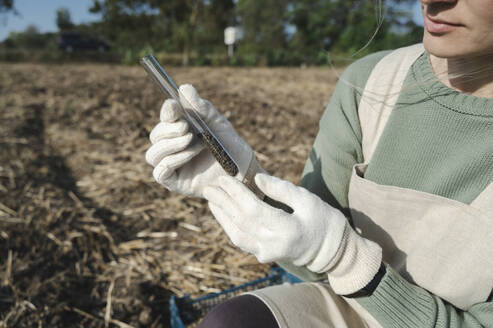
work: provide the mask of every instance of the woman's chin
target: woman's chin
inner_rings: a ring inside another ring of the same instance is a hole
[[[474,44],[467,39],[461,38],[451,35],[435,34],[424,31],[423,43],[425,48],[428,53],[440,58],[458,58],[484,55],[489,53],[493,55],[493,47],[487,48],[485,44]]]
[[[450,38],[446,38],[444,35],[438,36],[429,33],[429,32],[425,31],[423,41],[424,46],[427,52],[437,57],[442,58],[451,58],[458,57],[466,55],[458,46],[455,42],[450,42]]]

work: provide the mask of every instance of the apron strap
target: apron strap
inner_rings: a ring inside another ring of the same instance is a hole
[[[377,144],[400,93],[401,89],[410,67],[424,51],[424,45],[421,43],[395,50],[381,59],[373,69],[367,81],[359,104],[358,113],[361,127],[362,137],[362,147],[364,162],[369,163]]]

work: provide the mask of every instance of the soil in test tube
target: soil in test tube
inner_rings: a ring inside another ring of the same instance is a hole
[[[210,150],[212,154],[219,163],[228,174],[235,177],[238,172],[238,168],[237,166],[216,139],[216,138],[207,131],[203,132],[198,134],[198,136],[204,143],[206,147]]]
[[[234,176],[238,173],[238,168],[226,152],[213,135],[212,135],[207,131],[198,134],[198,136],[204,143],[206,147],[210,150],[212,154],[215,158],[229,175]],[[263,201],[272,206],[279,209],[283,210],[288,213],[294,213],[293,209],[289,206],[273,199],[261,193],[260,197]],[[259,188],[255,186],[257,189]]]

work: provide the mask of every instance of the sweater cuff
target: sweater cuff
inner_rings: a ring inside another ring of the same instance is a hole
[[[380,268],[382,259],[382,250],[379,245],[371,241],[360,236],[348,225],[345,231],[338,253],[330,265],[331,269],[327,272],[329,282],[332,288],[337,294],[342,295],[352,294],[364,288],[375,276]]]
[[[413,328],[429,326],[432,321],[436,320],[437,312],[437,308],[433,296],[425,290],[406,281],[389,266],[386,267],[387,271],[380,283],[371,296],[361,297],[356,299],[358,303],[362,306],[380,323],[385,327],[404,327]]]

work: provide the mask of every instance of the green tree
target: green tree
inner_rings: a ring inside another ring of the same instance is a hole
[[[181,51],[184,65],[189,65],[192,50],[196,47],[197,35],[206,30],[205,17],[224,20],[225,12],[233,6],[233,0],[169,0],[165,1],[153,0],[93,0],[92,12],[102,14],[107,30],[113,29],[120,34],[122,33],[121,27],[128,27],[130,22],[138,22],[139,26],[133,26],[128,35],[136,35],[145,30],[147,35],[139,40],[152,40],[154,35],[158,34],[162,41],[160,42],[165,48]],[[224,23],[219,22],[209,26],[215,29],[222,27]],[[217,16],[214,12],[213,7],[218,8]],[[143,42],[137,40],[137,44]]]
[[[326,55],[327,51],[346,54],[352,54],[356,52],[360,55],[385,48],[394,48],[412,40],[418,40],[419,28],[412,21],[409,14],[402,10],[406,4],[412,4],[415,0],[257,0],[93,0],[92,12],[101,14],[103,21],[90,25],[112,43],[133,62],[133,54],[145,48],[182,53],[182,63],[186,65],[190,63],[191,56],[211,53],[224,50],[223,33],[225,27],[239,24],[244,28],[245,36],[239,46],[238,54],[251,64],[258,62],[260,58],[268,64],[276,64],[323,63],[327,59]],[[358,52],[371,39],[372,41],[364,51]],[[406,34],[403,30],[412,31],[412,35]],[[379,8],[377,4],[383,4],[385,8]],[[378,26],[379,32],[374,35]]]
[[[229,26],[237,26],[237,19],[235,11],[235,3],[231,0],[212,0],[204,6],[204,14],[199,25],[198,25],[194,48],[201,52],[205,52],[209,53],[214,52],[220,52],[225,51],[226,48],[224,44],[224,29]]]
[[[365,46],[370,39],[373,40],[362,54],[381,49],[388,34],[392,33],[392,28],[396,25],[401,25],[403,20],[409,22],[409,13],[394,9],[396,4],[404,5],[412,4],[415,0],[389,0],[385,1],[351,0],[334,0],[330,1],[320,0],[290,0],[288,11],[289,23],[297,27],[290,44],[292,51],[304,51],[308,57],[315,58],[319,52],[334,51],[353,53]],[[374,34],[379,26],[378,34]]]
[[[73,24],[71,19],[71,15],[68,9],[63,7],[56,10],[56,22],[57,26],[60,31],[68,30],[72,28],[73,28],[74,24]]]
[[[12,0],[0,0],[0,13],[4,13],[13,10],[14,8],[13,3],[15,2]]]
[[[29,25],[24,31],[20,32],[10,32],[8,37],[6,41],[9,47],[15,48],[32,49],[41,49],[47,47],[49,43],[53,36],[48,34],[40,34],[38,28],[34,25]]]
[[[193,51],[200,53],[213,51],[218,46],[224,47],[223,42],[223,32],[226,27],[235,23],[234,4],[233,0],[174,0],[164,2],[158,1],[158,7],[162,17],[166,17],[165,21],[170,22],[169,30],[175,45],[177,45],[182,51],[183,64],[188,65]]]
[[[112,43],[114,50],[136,62],[136,55],[141,49],[146,48],[160,44],[167,40],[167,35],[162,33],[162,23],[151,10],[138,3],[140,1],[122,0],[94,0],[89,12],[99,14],[102,18],[101,22],[91,24],[94,33],[102,36]]]
[[[204,0],[177,0],[162,2],[158,1],[158,7],[162,15],[167,15],[168,20],[172,23],[172,35],[175,42],[177,44],[181,47],[183,52],[182,61],[185,66],[189,64],[192,50],[196,40],[195,38],[199,23],[200,23],[201,15],[204,11]]]
[[[245,33],[241,48],[242,52],[252,52],[258,55],[270,57],[277,56],[279,52],[286,48],[286,17],[287,1],[283,0],[239,0],[237,4],[237,12],[240,22],[244,29]]]

